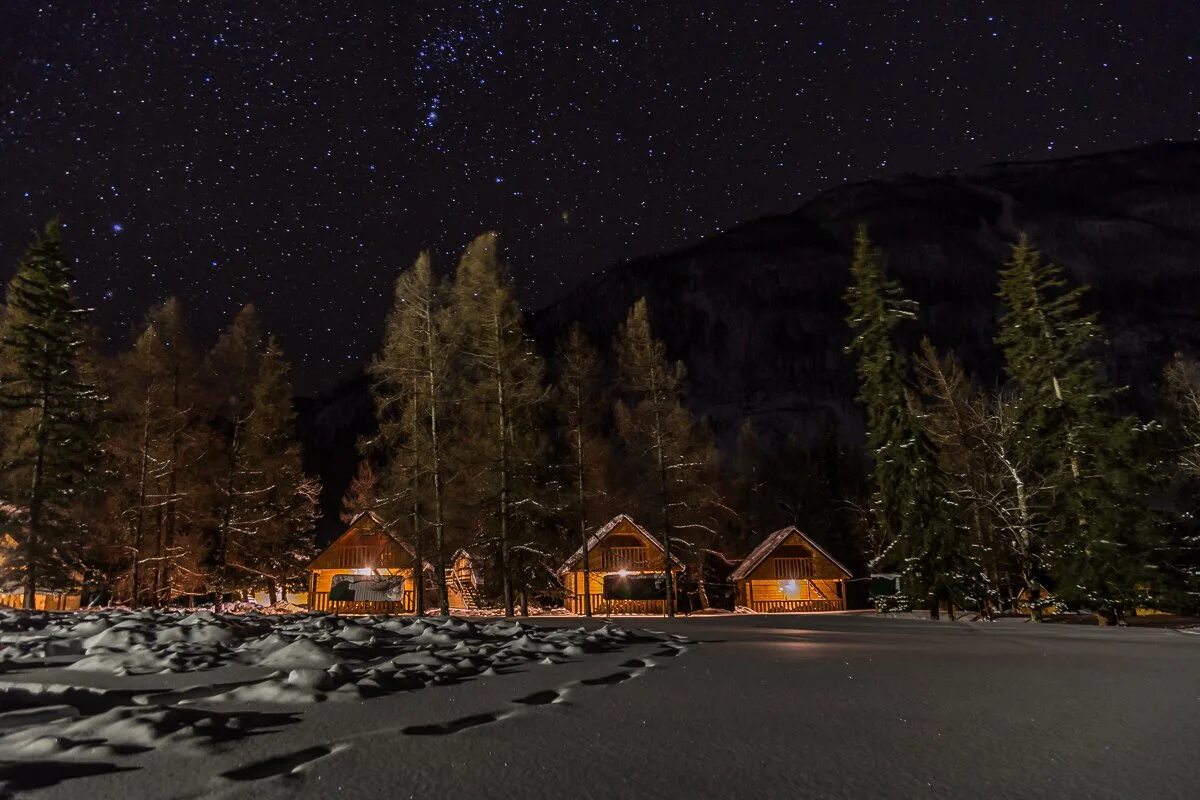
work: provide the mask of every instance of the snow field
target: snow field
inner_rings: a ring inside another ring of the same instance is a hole
[[[637,676],[653,665],[652,657],[628,658],[627,650],[634,647],[675,655],[687,647],[677,638],[605,624],[595,630],[542,628],[505,620],[473,622],[456,618],[367,617],[343,618],[328,614],[217,615],[210,612],[102,611],[74,614],[0,611],[0,787],[12,791],[70,792],[78,778],[102,776],[137,782],[134,771],[167,774],[179,772],[179,760],[189,760],[189,784],[199,777],[207,792],[302,772],[308,764],[344,751],[363,735],[440,736],[499,721],[531,708],[564,702],[573,687],[615,685]],[[472,681],[487,682],[486,693],[505,698],[495,711],[454,717],[438,703],[407,702],[404,725],[377,715],[372,706],[385,698]],[[307,717],[310,725],[328,714],[314,704],[354,705],[336,716],[341,731],[297,751],[246,762],[242,752],[253,739],[255,750],[278,751],[289,727]],[[622,670],[546,686],[543,668],[606,662],[624,658]],[[504,685],[526,670],[538,676],[535,689],[522,680],[510,693]],[[258,747],[258,738],[274,732],[274,747]],[[439,710],[436,719],[419,713],[425,705]],[[361,723],[361,730],[344,730],[349,718]]]

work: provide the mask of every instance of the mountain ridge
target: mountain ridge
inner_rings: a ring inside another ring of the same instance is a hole
[[[818,193],[791,212],[748,221],[682,250],[627,261],[594,275],[558,302],[534,314],[534,326],[543,341],[554,339],[576,318],[597,341],[608,341],[634,299],[648,298],[657,332],[690,370],[692,409],[710,418],[719,436],[728,443],[743,419],[753,419],[778,433],[810,436],[832,423],[852,442],[860,431],[851,361],[840,353],[849,338],[841,299],[848,281],[853,231],[862,220],[886,254],[889,270],[921,306],[920,323],[906,331],[909,347],[924,332],[940,347],[958,352],[971,372],[988,384],[1000,379],[999,355],[992,343],[996,322],[995,276],[1020,232],[1027,232],[1047,258],[1063,266],[1072,282],[1091,285],[1086,302],[1106,325],[1111,343],[1103,363],[1114,382],[1131,384],[1133,406],[1146,412],[1154,401],[1150,378],[1174,349],[1198,351],[1200,335],[1200,142],[1160,142],[1140,147],[1031,162],[1005,162],[929,176],[907,174],[847,184]]]

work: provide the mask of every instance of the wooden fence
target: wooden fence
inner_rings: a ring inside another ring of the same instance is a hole
[[[630,614],[643,614],[660,615],[665,613],[665,601],[660,599],[656,600],[637,600],[608,598],[601,594],[590,594],[591,611],[595,615]],[[566,610],[572,613],[581,614],[585,611],[582,595],[576,595],[568,594],[564,603]]]
[[[837,599],[808,599],[786,600],[759,600],[751,601],[750,607],[753,611],[770,613],[775,612],[819,612],[844,610],[844,602],[839,598]]]
[[[404,591],[402,601],[360,601],[330,600],[328,593],[318,593],[311,595],[310,610],[342,614],[407,614],[413,612],[415,600],[413,591]]]

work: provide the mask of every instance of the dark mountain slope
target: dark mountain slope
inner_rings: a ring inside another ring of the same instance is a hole
[[[1200,351],[1200,143],[1163,143],[1136,149],[1060,160],[999,165],[933,177],[905,176],[843,186],[821,194],[791,214],[752,221],[686,250],[625,263],[597,275],[535,318],[539,335],[548,343],[577,318],[599,341],[608,341],[634,299],[648,297],[658,332],[690,369],[693,409],[707,415],[728,443],[742,419],[753,418],[758,429],[812,434],[833,421],[846,439],[855,439],[860,425],[851,363],[842,352],[848,338],[842,296],[849,278],[850,249],[856,223],[866,222],[907,293],[921,303],[921,321],[910,334],[927,333],[941,347],[954,349],[983,381],[997,380],[1000,359],[994,347],[996,273],[1020,231],[1028,232],[1046,256],[1065,267],[1073,280],[1093,286],[1088,299],[1110,334],[1106,365],[1113,380],[1131,385],[1133,402],[1144,411],[1150,407],[1163,364],[1174,349]]]

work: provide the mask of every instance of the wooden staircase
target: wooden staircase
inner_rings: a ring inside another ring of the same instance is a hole
[[[445,575],[447,586],[457,592],[462,599],[464,608],[469,611],[478,610],[482,607],[474,577],[468,570],[457,570],[453,568],[446,568]]]

